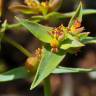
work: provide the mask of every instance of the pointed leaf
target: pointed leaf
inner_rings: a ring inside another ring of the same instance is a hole
[[[0,74],[0,82],[3,82],[10,81],[18,79],[22,79],[26,78],[30,76],[29,72],[24,68],[26,67],[21,67],[17,68],[10,70],[9,71],[2,74]]]
[[[94,9],[83,9],[82,12],[83,16],[84,15],[96,14],[96,10]],[[75,14],[74,10],[73,12],[69,12],[62,14],[63,15],[59,17],[61,18],[68,18],[74,16],[72,15],[76,15]]]
[[[43,42],[49,43],[52,39],[52,37],[47,33],[49,32],[53,29],[50,27],[44,26],[37,23],[31,22],[27,20],[22,20],[18,19],[18,20],[21,24],[22,25],[28,30],[29,30],[29,32],[33,34],[36,38]]]
[[[85,44],[95,43],[96,45],[96,37],[88,37],[90,36],[87,37],[82,39],[81,42]]]
[[[71,19],[68,25],[69,28],[73,25],[76,19],[79,19],[77,20],[81,22],[82,20],[82,3],[80,3],[76,11],[76,12]]]
[[[42,81],[49,75],[53,72],[53,71],[59,64],[63,59],[65,56],[65,55],[64,51],[57,54],[50,52],[50,50],[45,48],[44,47],[44,52],[42,58],[42,59],[39,65],[35,78],[32,84],[30,89],[32,89],[36,87],[37,85],[41,83],[41,81]]]
[[[92,69],[79,68],[75,68],[63,67],[59,67],[57,68],[51,73],[56,74],[60,74],[73,73],[78,73],[87,72],[96,71],[96,70]]]
[[[62,14],[58,12],[52,12],[46,15],[45,17],[48,21],[49,20],[51,19],[52,21],[56,19],[62,19],[71,17],[75,15],[76,11],[72,11],[74,12],[69,12]],[[96,10],[94,9],[83,9],[82,11],[82,15],[85,15],[96,14]]]

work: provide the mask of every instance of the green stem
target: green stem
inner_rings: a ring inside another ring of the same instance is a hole
[[[48,76],[44,81],[44,96],[53,96],[51,94],[51,90],[50,79]]]
[[[19,23],[15,24],[7,24],[7,28],[6,29],[18,28],[22,27],[23,26]]]
[[[2,39],[2,41],[4,41],[12,45],[22,52],[23,54],[29,57],[33,55],[32,54],[22,46],[12,39],[6,36],[5,35]],[[1,37],[1,36],[0,35],[0,37]]]
[[[82,11],[83,15],[85,15],[96,14],[96,10],[94,9],[83,9]],[[75,13],[75,11],[71,12],[69,12],[62,14],[62,18],[67,18],[72,17]]]

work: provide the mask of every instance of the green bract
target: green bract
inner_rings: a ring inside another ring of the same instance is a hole
[[[44,52],[40,63],[38,68],[37,71],[35,78],[32,84],[31,89],[35,88],[39,83],[52,73],[59,64],[63,59],[66,55],[64,54],[66,53],[61,51],[60,53],[56,54],[51,52],[49,47],[49,50],[47,46],[45,49],[44,47]]]
[[[68,25],[69,28],[73,25],[76,19],[78,19],[79,22],[83,21],[82,20],[82,14],[83,16],[82,11],[82,3],[80,3],[75,13],[72,17]]]

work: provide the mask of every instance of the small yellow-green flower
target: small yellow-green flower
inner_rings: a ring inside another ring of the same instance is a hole
[[[44,2],[40,2],[37,0],[26,0],[24,1],[25,5],[18,4],[10,5],[9,8],[11,10],[14,12],[14,11],[17,12],[17,11],[25,14],[43,14],[44,15],[50,12],[55,11],[56,11],[56,8],[57,10],[60,5],[62,0],[54,0],[50,1],[52,0],[47,1],[47,0]]]
[[[54,52],[58,52],[60,43],[64,40],[64,26],[62,25],[58,27],[53,29],[50,33],[49,31],[49,35],[51,35],[53,39],[51,40],[50,45],[52,47],[51,51]]]

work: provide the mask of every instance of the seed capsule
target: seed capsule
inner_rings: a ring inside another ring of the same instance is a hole
[[[28,58],[25,63],[25,67],[27,68],[29,72],[34,73],[36,72],[38,66],[41,59],[43,50],[39,48],[38,48],[33,55],[33,56]]]
[[[26,69],[27,68],[29,72],[35,73],[37,69],[39,62],[38,58],[36,57],[30,57],[26,60],[25,65]]]

